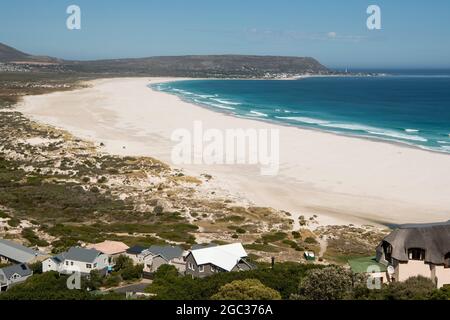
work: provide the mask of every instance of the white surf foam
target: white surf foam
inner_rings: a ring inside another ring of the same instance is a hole
[[[268,115],[264,113],[252,110],[249,115],[251,115],[261,117],[268,117]]]
[[[310,124],[324,125],[330,123],[327,121],[322,120],[318,119],[305,117],[277,117],[275,118],[287,120],[291,120],[305,123]]]
[[[215,98],[217,99],[210,99],[220,103],[230,105],[241,105],[241,103],[229,101],[227,100],[219,99]]]

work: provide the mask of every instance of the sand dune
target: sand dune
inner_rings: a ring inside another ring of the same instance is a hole
[[[171,151],[174,144],[170,139],[172,132],[180,128],[192,129],[194,121],[202,120],[205,128],[214,128],[222,130],[229,128],[271,128],[280,130],[280,170],[277,176],[261,176],[258,166],[187,165],[182,167],[189,173],[197,174],[208,173],[214,176],[216,184],[261,206],[270,206],[289,211],[296,216],[318,214],[322,223],[363,223],[376,221],[390,223],[421,222],[450,220],[450,156],[386,143],[270,124],[254,120],[242,119],[214,112],[182,101],[177,97],[148,89],[147,84],[172,80],[152,78],[123,78],[92,81],[90,88],[73,91],[26,97],[18,109],[35,120],[69,130],[79,137],[105,143],[105,151],[122,155],[145,155],[154,157],[171,164]]]

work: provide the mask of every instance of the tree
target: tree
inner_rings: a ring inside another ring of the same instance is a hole
[[[138,265],[134,266],[133,265],[123,268],[120,272],[120,274],[123,280],[127,281],[128,280],[138,279],[142,277],[143,269],[143,265]]]
[[[273,289],[263,285],[259,280],[255,279],[247,279],[245,280],[237,280],[225,285],[220,288],[218,292],[211,297],[211,299],[216,300],[281,300],[281,296],[279,292]]]
[[[308,271],[306,275],[302,280],[299,287],[299,294],[292,296],[293,299],[310,300],[341,300],[349,297],[352,290],[352,276],[350,272],[345,270],[342,268],[334,266],[330,266],[322,269],[315,269]]]
[[[33,263],[32,263],[28,265],[31,270],[32,270],[33,274],[41,274],[42,272],[42,262],[35,262]]]
[[[133,266],[133,262],[132,259],[124,255],[121,255],[116,259],[115,264],[115,270],[118,271],[119,271],[128,267]]]
[[[87,288],[90,290],[97,290],[102,286],[104,279],[104,278],[100,273],[98,270],[92,270],[90,273],[89,278],[84,282],[84,286],[87,290]]]

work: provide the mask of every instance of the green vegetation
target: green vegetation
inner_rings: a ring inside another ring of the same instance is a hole
[[[66,283],[67,281],[67,276],[62,276],[55,272],[47,272],[42,274],[34,275],[25,282],[11,287],[8,291],[1,294],[0,296],[0,300],[93,300],[104,299],[106,300],[123,298],[125,297],[115,294],[110,294],[99,296],[94,295],[84,290],[69,290]]]
[[[245,280],[236,280],[232,282],[221,287],[218,292],[211,297],[211,299],[216,300],[281,300],[281,295],[277,291],[273,289],[263,285],[259,280],[253,279],[247,279]]]
[[[22,236],[29,242],[31,246],[45,247],[49,245],[49,244],[47,241],[43,240],[41,240],[31,228],[24,228],[21,233]]]
[[[298,293],[298,284],[308,270],[322,267],[311,265],[305,265],[294,263],[279,263],[273,269],[262,266],[258,269],[244,272],[232,273],[217,273],[207,278],[199,279],[193,279],[190,277],[180,277],[177,270],[173,266],[165,265],[161,266],[155,274],[154,281],[147,290],[152,293],[157,293],[156,299],[163,300],[174,299],[203,300],[210,299],[214,294],[218,293],[221,287],[236,280],[257,279],[265,286],[279,292],[283,299],[287,299],[293,294]]]
[[[300,283],[298,295],[294,295],[290,298],[305,300],[341,300],[351,296],[352,288],[352,275],[350,272],[338,267],[331,266],[322,269],[310,270],[302,280]]]

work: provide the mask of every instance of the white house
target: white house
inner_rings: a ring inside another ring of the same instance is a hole
[[[31,269],[25,264],[16,264],[0,269],[0,292],[5,291],[9,288],[14,285],[22,282],[29,278],[33,273]]]
[[[88,275],[91,271],[96,270],[107,273],[109,265],[109,259],[108,255],[94,249],[88,249],[77,247],[72,247],[67,251],[47,259],[42,262],[42,266],[43,272],[54,271],[64,274],[71,274],[75,272],[79,272],[83,275]]]
[[[255,267],[246,261],[247,254],[241,243],[235,243],[233,244],[209,247],[190,251],[185,259],[186,263],[186,275],[203,278],[219,272],[235,272],[253,270]]]
[[[404,281],[411,277],[420,276],[426,277],[432,280],[439,289],[450,282],[450,221],[445,223],[423,224],[412,224],[402,225],[385,238],[383,240],[377,248],[377,262],[389,267],[390,272],[386,276],[388,281]]]

